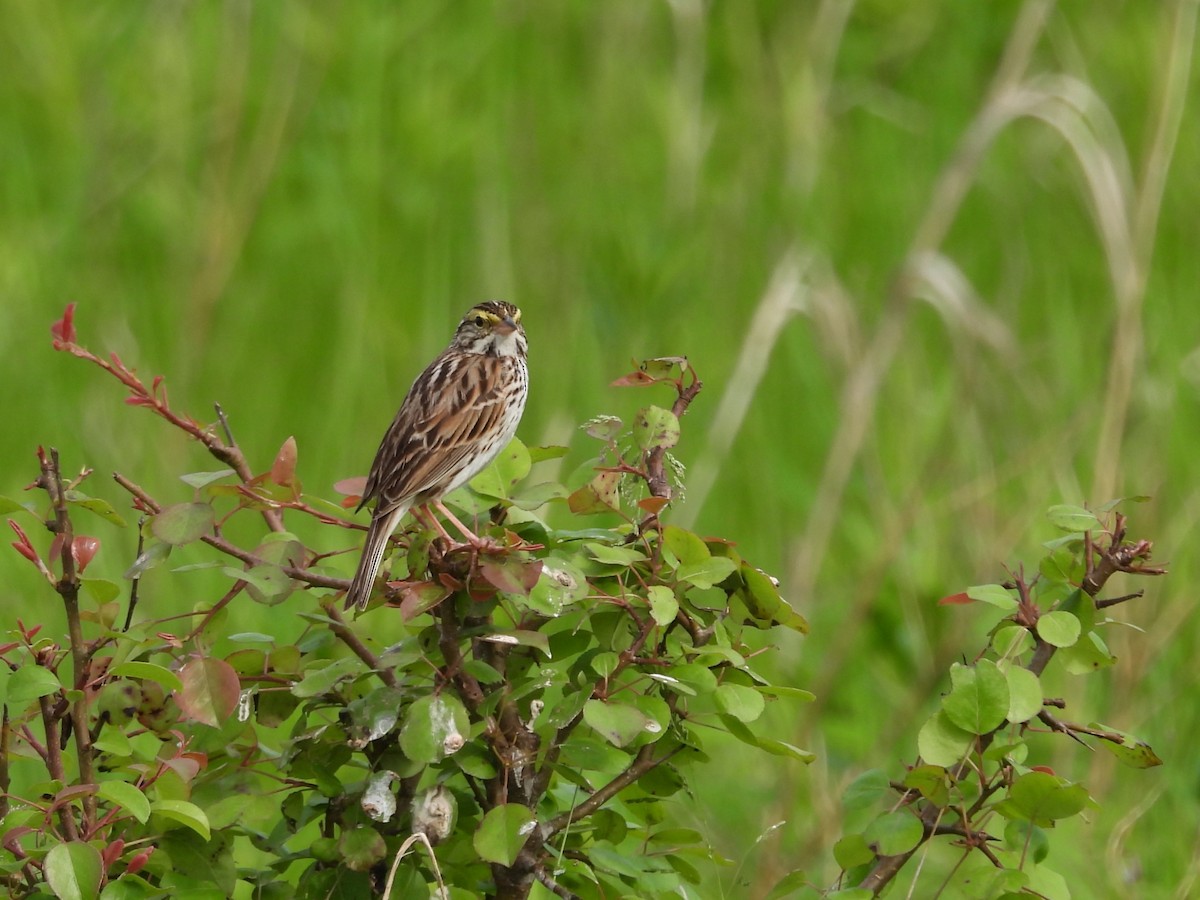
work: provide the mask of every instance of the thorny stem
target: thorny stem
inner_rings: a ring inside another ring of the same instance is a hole
[[[73,672],[73,686],[80,696],[71,706],[71,718],[77,744],[80,781],[85,784],[94,784],[93,753],[88,722],[87,700],[84,692],[90,664],[90,651],[83,637],[79,606],[79,582],[74,553],[74,535],[66,501],[57,449],[51,447],[49,459],[39,447],[42,487],[48,492],[54,511],[54,521],[51,528],[61,539],[62,577],[56,582],[56,589],[63,600],[67,621]],[[84,819],[84,831],[89,833],[96,814],[96,802],[93,794],[85,794],[83,799]]]
[[[149,409],[205,446],[212,456],[234,470],[244,485],[254,481],[254,475],[244,455],[234,440],[226,417],[217,405],[218,418],[229,442],[224,442],[210,429],[206,429],[189,416],[181,415],[172,410],[161,377],[155,379],[148,389],[134,371],[125,365],[114,352],[107,361],[89,350],[71,341],[54,341],[55,349],[66,351],[79,358],[92,362],[124,384],[132,396],[125,402]],[[261,512],[270,530],[278,532],[285,529],[278,510],[269,509]]]
[[[67,781],[61,750],[61,736],[59,720],[52,707],[50,697],[42,697],[38,700],[46,738],[45,755],[47,771],[51,778],[65,785]],[[63,804],[58,811],[64,837],[68,840],[78,840],[78,832],[69,804]]]

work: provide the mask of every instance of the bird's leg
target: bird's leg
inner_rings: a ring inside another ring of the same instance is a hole
[[[455,546],[459,543],[452,538],[438,519],[430,510],[427,505],[414,506],[411,511],[414,517],[423,524],[431,528],[435,531],[449,543],[451,547]]]
[[[495,544],[490,539],[482,538],[476,535],[468,528],[439,500],[434,500],[430,505],[438,510],[466,539],[468,544],[477,549],[487,549],[494,548]]]

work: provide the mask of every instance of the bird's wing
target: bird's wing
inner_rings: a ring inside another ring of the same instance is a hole
[[[363,502],[378,496],[377,516],[401,505],[412,503],[420,493],[436,490],[450,479],[501,424],[508,404],[513,401],[508,392],[506,370],[511,360],[449,351],[430,364],[413,385],[379,447],[363,495]]]

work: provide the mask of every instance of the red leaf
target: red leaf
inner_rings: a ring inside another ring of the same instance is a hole
[[[72,551],[79,574],[83,572],[94,557],[100,546],[100,539],[93,537],[80,535],[74,538],[72,544]]]
[[[966,592],[961,592],[941,598],[938,602],[938,605],[966,605],[975,602]]]
[[[227,663],[222,660],[210,657],[191,660],[178,672],[184,684],[182,690],[175,693],[176,702],[187,718],[219,728],[233,713],[237,706],[240,692],[240,684],[236,671]]]
[[[665,507],[670,503],[669,499],[661,497],[647,497],[638,502],[638,507],[649,514],[656,515]]]
[[[76,303],[67,304],[63,317],[52,324],[51,331],[54,338],[52,344],[55,349],[63,349],[64,345],[75,344],[77,336],[73,320]]]
[[[1052,776],[1056,774],[1052,768],[1048,766],[1040,765],[1031,767],[1031,771],[1035,771],[1044,773]]]
[[[296,466],[298,457],[297,446],[294,436],[289,436],[282,445],[275,458],[270,473],[270,478],[273,483],[282,486],[290,486],[294,484]]]
[[[16,521],[9,519],[10,527],[15,531],[20,540],[12,542],[12,546],[23,556],[30,561],[36,563],[40,560],[37,552],[22,529]]]
[[[102,861],[105,869],[111,866],[122,854],[125,846],[125,842],[122,838],[117,838],[106,846],[102,852]]]
[[[364,475],[340,480],[333,485],[334,490],[344,495],[353,496],[356,498],[361,496],[365,490],[367,479]]]
[[[480,573],[491,585],[503,592],[513,594],[528,595],[539,579],[543,565],[541,560],[528,561],[515,559],[496,560],[485,558],[479,561],[478,569]]]
[[[610,386],[643,386],[656,383],[655,379],[646,373],[640,370],[636,370],[613,381]]]
[[[150,846],[146,849],[132,857],[126,869],[126,874],[135,874],[143,868],[151,855],[153,854],[156,848],[154,846]]]

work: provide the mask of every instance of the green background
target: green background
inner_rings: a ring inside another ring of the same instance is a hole
[[[844,785],[871,765],[897,775],[915,756],[915,731],[936,703],[949,663],[982,648],[988,613],[935,601],[1039,556],[1048,505],[1150,495],[1126,510],[1172,571],[1112,616],[1131,625],[1105,631],[1119,664],[1097,678],[1051,680],[1077,722],[1098,719],[1147,739],[1167,764],[1139,773],[1065,742],[1047,744],[1058,772],[1083,779],[1102,807],[1053,836],[1050,863],[1087,897],[1187,897],[1197,879],[1197,761],[1195,537],[1200,360],[1197,81],[1192,64],[1196,2],[677,2],[39,3],[0,2],[0,346],[3,368],[0,492],[16,497],[36,475],[35,446],[59,446],[67,468],[95,467],[88,490],[126,508],[108,472],[125,471],[166,503],[188,498],[175,474],[218,467],[195,445],[127,406],[117,383],[50,348],[48,325],[74,300],[82,343],[167,379],[173,404],[207,423],[220,400],[253,467],[263,471],[287,435],[296,435],[306,489],[331,498],[334,481],[362,473],[409,382],[444,345],[461,313],[479,298],[510,298],[525,310],[533,389],[520,435],[529,443],[572,443],[563,478],[589,454],[579,422],[665,398],[607,387],[637,357],[686,353],[705,382],[678,449],[690,477],[678,520],[736,541],[812,622],[812,636],[782,643],[778,678],[818,693],[816,705],[773,710],[772,733],[819,753],[809,768],[731,748],[700,773],[695,798],[678,809],[737,864],[718,873],[725,897],[756,896],[791,868],[831,884]],[[38,620],[50,598],[25,560],[0,552],[5,622]],[[193,594],[145,594],[162,616],[220,596],[200,578],[158,582]],[[132,558],[134,536],[100,525],[106,543],[94,566],[116,578]],[[930,896],[954,852],[938,850],[912,896]],[[247,606],[245,626],[286,625]]]

